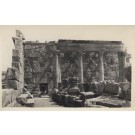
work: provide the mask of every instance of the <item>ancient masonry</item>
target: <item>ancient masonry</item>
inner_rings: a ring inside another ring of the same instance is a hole
[[[60,40],[57,42],[53,41],[41,43],[38,41],[26,41],[20,30],[16,30],[16,37],[13,37],[13,41],[16,49],[13,49],[12,62],[12,68],[8,68],[6,74],[4,71],[2,76],[5,76],[5,80],[3,77],[3,88],[11,89],[11,92],[3,90],[3,100],[5,100],[3,106],[5,106],[14,100],[22,91],[24,84],[27,84],[28,90],[34,94],[38,94],[42,86],[42,84],[49,89],[49,92],[51,92],[53,88],[57,88],[60,83],[65,79],[69,77],[79,77],[80,84],[91,81],[94,79],[97,81],[112,80],[119,82],[125,82],[124,71],[124,67],[131,64],[129,60],[131,56],[126,52],[123,43],[120,41],[97,41],[89,40],[91,41],[83,40]]]

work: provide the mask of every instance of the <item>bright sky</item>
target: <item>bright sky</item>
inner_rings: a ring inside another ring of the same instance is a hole
[[[12,42],[12,37],[16,35],[15,34],[16,29],[17,29],[21,30],[24,35],[25,39],[29,41],[31,40],[36,41],[34,40],[38,40],[41,42],[50,41],[55,40],[56,41],[59,39],[67,39],[86,40],[115,40],[122,41],[127,47],[128,52],[132,54],[133,57],[135,50],[134,44],[135,46],[135,26],[89,26],[85,25],[79,26],[80,25],[72,26],[73,25],[69,26],[67,25],[63,26],[59,25],[55,26],[56,25],[49,26],[45,25],[45,26],[40,25],[42,26],[0,26],[0,43],[2,59],[2,70],[6,70],[8,68],[6,67],[11,67],[12,54],[12,50],[14,47],[13,40]]]

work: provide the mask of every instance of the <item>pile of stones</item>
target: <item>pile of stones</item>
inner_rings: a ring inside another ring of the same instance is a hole
[[[127,82],[117,83],[113,81],[108,81],[96,82],[86,83],[82,86],[84,86],[83,91],[78,88],[78,78],[74,77],[73,78],[69,78],[69,85],[68,87],[63,89],[60,92],[59,89],[56,93],[55,90],[52,94],[52,99],[59,104],[70,107],[84,107],[86,106],[91,107],[95,106],[116,107],[125,107],[127,102],[125,101],[131,101],[131,83]]]

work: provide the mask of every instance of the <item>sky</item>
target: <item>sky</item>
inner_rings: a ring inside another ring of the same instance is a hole
[[[25,38],[25,40],[29,41],[33,41],[38,40],[41,42],[50,41],[56,41],[59,39],[66,39],[85,40],[107,40],[122,41],[125,45],[127,47],[127,51],[133,56],[135,52],[135,26],[121,26],[102,26],[82,25],[49,25],[39,25],[33,26],[35,25],[26,26],[28,25],[17,26],[13,25],[15,26],[0,26],[0,42],[1,58],[2,62],[1,66],[3,71],[7,69],[7,67],[11,67],[12,55],[12,49],[14,49],[14,45],[12,39],[15,35],[15,33],[16,29],[20,29],[23,34]]]

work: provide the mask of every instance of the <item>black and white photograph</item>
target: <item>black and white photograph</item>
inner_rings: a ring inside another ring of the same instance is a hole
[[[133,33],[135,33],[135,26],[117,26],[109,25],[111,26],[77,25],[40,25],[36,26],[30,25],[23,26],[16,25],[12,26],[0,26],[0,34],[2,49],[2,73],[1,71],[2,78],[1,82],[2,86],[1,92],[2,96],[1,103],[2,101],[2,108],[45,108],[50,107],[59,109],[60,108],[91,108],[96,109],[118,108],[127,109],[132,107],[132,56],[134,49],[135,40],[133,37]]]

